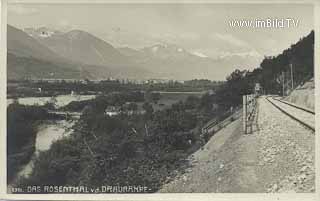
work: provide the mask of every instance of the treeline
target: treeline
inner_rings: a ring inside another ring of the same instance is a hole
[[[270,57],[266,58],[262,61],[261,66],[262,71],[260,76],[257,76],[258,80],[262,85],[265,89],[267,93],[279,93],[281,90],[281,85],[277,82],[277,78],[281,75],[282,72],[290,72],[290,64],[292,64],[293,69],[294,85],[296,86],[308,80],[314,76],[314,30],[309,35],[301,39],[297,43],[293,45],[288,49],[284,50],[283,53],[275,57]]]
[[[188,80],[183,82],[174,81],[170,81],[167,83],[155,83],[151,82],[144,87],[145,90],[158,91],[162,91],[175,92],[177,91],[182,92],[195,91],[199,91],[199,92],[208,90],[212,89],[213,90],[220,85],[221,85],[225,82],[219,81],[213,81],[206,79],[194,79],[192,80]]]
[[[121,106],[127,102],[143,102],[147,100],[158,100],[160,94],[158,93],[146,93],[139,91],[130,91],[126,92],[116,92],[98,96],[94,99],[89,100],[77,101],[73,101],[71,102],[67,105],[61,108],[61,110],[68,111],[76,112],[80,112],[88,105],[95,105],[97,109],[98,108],[103,110],[104,111],[105,110],[107,106]]]
[[[44,80],[36,82],[26,80],[16,81],[14,80],[8,81],[7,93],[10,98],[16,97],[43,96],[54,96],[68,94],[72,91],[78,94],[98,94],[96,93],[106,94],[114,92],[141,91],[166,91],[170,92],[175,91],[183,92],[188,91],[203,91],[215,88],[223,83],[204,79],[196,79],[194,80],[190,80],[183,83],[176,81],[170,81],[165,83],[161,83],[153,81],[152,80],[147,83],[142,83],[138,84],[133,82],[124,82],[120,80],[103,80],[99,82],[95,82],[88,80],[81,81],[79,80],[75,80],[71,82],[63,80],[52,83]],[[39,90],[41,87],[41,93]]]
[[[38,122],[51,119],[62,119],[62,117],[58,115],[48,113],[45,107],[35,106],[29,106],[21,105],[17,103],[12,103],[7,108],[7,171],[7,176],[9,183],[22,166],[22,165],[26,164],[30,159],[35,149],[35,144]]]

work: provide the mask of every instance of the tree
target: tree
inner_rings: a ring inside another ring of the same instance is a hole
[[[151,104],[147,102],[145,102],[142,107],[146,112],[146,115],[149,117],[151,117],[154,111],[154,110]]]
[[[160,99],[161,96],[160,93],[153,93],[155,92],[151,93],[151,98],[154,103],[157,103]]]
[[[188,96],[185,102],[185,105],[187,109],[194,109],[198,107],[199,103],[199,101],[200,101],[198,97],[194,96]]]
[[[128,107],[126,108],[130,111],[137,111],[138,107],[139,106],[135,103],[129,103]]]
[[[149,91],[145,92],[145,100],[149,102],[157,103],[160,99],[161,97],[160,93],[156,92],[152,92]]]

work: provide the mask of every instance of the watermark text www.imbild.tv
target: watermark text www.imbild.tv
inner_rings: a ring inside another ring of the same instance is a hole
[[[232,28],[294,28],[299,26],[299,21],[298,19],[288,18],[268,18],[264,19],[235,19],[229,20],[229,26]]]

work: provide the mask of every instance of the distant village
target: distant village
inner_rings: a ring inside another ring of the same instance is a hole
[[[106,79],[96,79],[92,80],[86,79],[71,79],[65,78],[67,79],[46,78],[40,78],[42,79],[34,78],[28,78],[24,79],[26,80],[37,83],[38,82],[59,83],[63,82],[70,83],[76,82],[80,83],[85,84],[93,83],[97,84],[101,82],[118,82],[122,84],[157,84],[176,83],[182,83],[182,84],[186,81],[182,80],[162,79],[131,79],[125,78],[127,79],[121,79],[110,77]]]

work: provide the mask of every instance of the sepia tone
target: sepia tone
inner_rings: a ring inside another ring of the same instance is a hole
[[[19,194],[77,193],[315,193],[315,121],[314,46],[313,8],[310,4],[94,4],[8,4],[7,50],[7,192]]]

